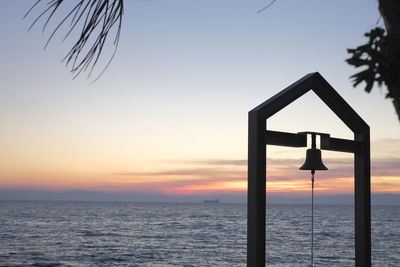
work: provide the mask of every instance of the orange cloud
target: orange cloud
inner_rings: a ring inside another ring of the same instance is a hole
[[[46,173],[40,173],[0,174],[0,188],[43,188],[55,190],[72,189],[119,191],[162,192],[172,194],[199,194],[215,192],[224,193],[245,193],[247,189],[247,160],[228,160],[197,160],[173,161],[180,164],[179,168],[163,169],[155,171],[143,171],[139,172],[129,171],[117,171],[109,173],[89,174],[90,173],[81,174],[77,172],[68,174]],[[308,194],[310,189],[310,173],[298,170],[304,159],[275,159],[267,158],[267,192],[275,194],[288,194],[301,195]],[[353,161],[350,157],[345,159],[329,158],[324,158],[324,162],[329,167],[329,171],[316,172],[316,193],[331,194],[352,193],[354,187],[353,170]],[[400,159],[395,157],[372,159],[372,191],[378,193],[400,193]]]
[[[148,179],[159,179],[157,183],[153,184],[153,188],[157,187],[160,191],[171,194],[193,194],[216,193],[245,193],[247,190],[246,160],[194,160],[192,161],[182,161],[181,164],[188,164],[196,167],[188,168],[183,168],[151,172],[134,173],[136,172],[115,173],[118,175],[128,177],[134,181],[139,176]],[[280,193],[300,195],[308,194],[310,190],[310,173],[298,170],[298,166],[302,163],[302,159],[268,159],[267,164],[268,168],[267,173],[267,192],[272,193]],[[317,172],[316,179],[316,193],[327,194],[344,194],[353,193],[354,188],[353,167],[353,160],[348,158],[346,159],[336,159],[328,158],[324,160],[329,164],[330,170],[325,172]],[[374,192],[384,193],[387,192],[399,192],[399,180],[396,175],[400,170],[397,157],[396,158],[373,160],[373,172],[372,183]],[[382,176],[374,176],[378,174]]]

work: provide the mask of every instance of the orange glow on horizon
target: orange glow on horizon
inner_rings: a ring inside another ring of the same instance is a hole
[[[216,165],[204,166],[194,164],[190,167],[182,166],[177,163],[175,168],[155,170],[149,171],[145,168],[137,172],[122,171],[118,172],[103,169],[95,171],[83,171],[78,168],[72,168],[68,171],[59,172],[54,169],[21,169],[17,170],[5,169],[0,178],[0,189],[21,190],[46,190],[55,191],[78,190],[96,191],[125,192],[133,191],[140,192],[149,192],[165,194],[208,194],[212,193],[229,194],[247,194],[247,181],[245,171],[245,164],[241,163],[231,167],[226,165],[220,166]],[[275,194],[285,194],[302,195],[309,193],[311,186],[309,175],[292,170],[291,166],[282,170],[282,166],[278,168],[269,170],[267,181],[267,192]],[[340,170],[321,174],[316,177],[315,191],[325,195],[342,194],[354,194],[354,178]],[[400,193],[400,178],[397,174],[398,168],[391,167],[375,173],[383,173],[384,175],[371,177],[371,188],[373,193]]]
[[[130,191],[157,192],[161,192],[169,194],[190,194],[225,193],[247,193],[247,179],[236,180],[214,181],[184,180],[182,185],[174,186],[173,184],[181,180],[151,179],[141,179],[137,180],[119,179],[99,179],[83,177],[68,180],[64,177],[55,177],[59,179],[38,179],[34,182],[27,183],[25,180],[2,181],[0,188],[5,189],[42,189],[55,191],[70,190],[94,190],[119,192]],[[316,179],[315,188],[317,194],[319,192],[326,195],[337,194],[352,194],[354,189],[354,177],[341,177],[339,178],[332,178]],[[279,180],[272,179],[267,181],[267,192],[272,193],[292,193],[296,195],[302,195],[310,191],[311,182],[305,179]],[[372,193],[400,193],[400,177],[396,176],[375,176],[371,177]]]
[[[172,194],[197,194],[217,192],[226,193],[247,193],[247,180],[235,181],[217,181],[191,185],[186,185],[179,187],[171,187],[163,191]],[[326,195],[339,194],[350,194],[354,193],[354,177],[341,177],[339,178],[326,178],[320,180],[316,179],[315,188],[317,194],[319,192]],[[292,179],[294,180],[282,181],[267,181],[267,192],[272,193],[286,193],[303,194],[309,192],[311,187],[311,182],[303,179]],[[372,177],[372,193],[400,193],[400,177],[392,176],[386,177]]]

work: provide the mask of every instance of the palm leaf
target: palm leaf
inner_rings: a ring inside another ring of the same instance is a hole
[[[46,43],[45,49],[58,31],[59,32],[63,25],[69,27],[63,39],[70,37],[72,32],[78,32],[76,41],[63,60],[70,69],[71,73],[76,77],[83,72],[88,71],[88,77],[91,76],[94,68],[98,62],[110,34],[114,32],[114,37],[112,43],[114,50],[111,56],[103,69],[95,80],[97,80],[110,64],[116,52],[119,42],[121,31],[124,6],[123,0],[79,0],[71,6],[71,0],[37,0],[33,6],[28,11],[24,17],[25,18],[35,10],[40,9],[40,11],[30,26],[29,30],[33,28],[39,21],[44,21],[42,30],[45,31],[53,20],[57,20],[55,28],[52,31]],[[54,16],[59,11],[65,11],[64,16]]]

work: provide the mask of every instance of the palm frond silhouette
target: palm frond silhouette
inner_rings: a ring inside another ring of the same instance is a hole
[[[114,49],[112,54],[102,70],[95,80],[97,80],[108,67],[115,55],[119,42],[121,33],[124,4],[124,0],[79,0],[72,3],[71,0],[37,0],[24,16],[24,19],[35,10],[40,10],[38,14],[30,26],[29,30],[39,23],[43,23],[43,32],[47,29],[52,21],[56,21],[55,27],[52,31],[46,43],[45,48],[47,47],[57,32],[59,32],[63,27],[67,27],[67,33],[64,35],[63,40],[67,39],[74,32],[78,32],[78,38],[63,60],[70,69],[71,72],[76,78],[80,73],[88,71],[88,77],[91,76],[94,68],[98,62],[109,35],[113,32],[114,38],[112,42]],[[55,14],[63,11],[63,15]]]

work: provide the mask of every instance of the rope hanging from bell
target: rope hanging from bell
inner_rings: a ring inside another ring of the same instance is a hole
[[[313,267],[313,259],[314,241],[313,243],[314,235],[314,182],[314,178],[315,170],[328,170],[328,168],[323,164],[321,154],[321,150],[316,148],[316,133],[311,133],[311,139],[312,143],[311,148],[306,150],[306,158],[304,164],[298,169],[303,170],[311,170],[311,252],[310,259],[311,263],[311,267]]]

